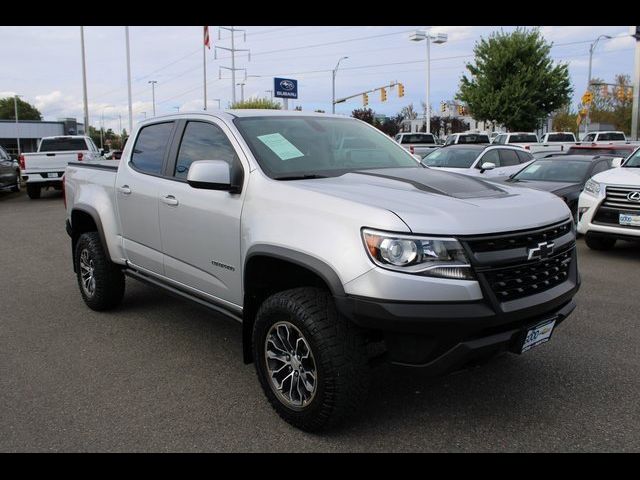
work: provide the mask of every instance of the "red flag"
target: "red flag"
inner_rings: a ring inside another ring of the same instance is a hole
[[[209,31],[208,26],[204,26],[204,45],[208,48],[210,49],[210,42]]]

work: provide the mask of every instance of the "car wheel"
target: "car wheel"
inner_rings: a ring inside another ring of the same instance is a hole
[[[585,238],[585,242],[590,249],[603,251],[612,249],[615,246],[616,240],[615,238],[599,236],[594,236],[587,234]]]
[[[262,387],[271,405],[282,418],[293,426],[306,431],[318,431],[337,425],[355,411],[366,397],[370,378],[365,336],[361,330],[337,312],[331,295],[326,291],[316,288],[298,288],[275,294],[264,301],[257,314],[253,330],[253,352],[257,374]]]
[[[74,256],[77,280],[83,300],[92,309],[98,311],[107,310],[115,307],[120,303],[124,295],[125,283],[124,274],[119,266],[110,261],[103,247],[98,232],[89,232],[81,235],[76,244]]]
[[[31,184],[27,184],[27,194],[30,199],[36,199],[40,198],[41,194],[41,188],[40,186]]]
[[[21,190],[21,179],[19,173],[16,176],[16,182],[14,186],[11,189],[12,192],[20,192]]]

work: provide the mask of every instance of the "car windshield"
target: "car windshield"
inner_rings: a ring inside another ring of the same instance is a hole
[[[624,164],[625,167],[640,168],[640,148],[638,149],[637,149],[635,153],[629,157],[627,161]]]
[[[513,178],[517,180],[533,180],[557,182],[582,182],[588,171],[590,166],[590,162],[586,161],[559,159],[546,159],[542,160],[538,160],[528,166],[516,174]]]
[[[429,134],[411,134],[407,135],[403,135],[401,141],[402,144],[434,144],[435,142],[433,135]]]
[[[480,153],[478,149],[450,148],[444,147],[429,154],[423,158],[422,163],[429,167],[462,168],[470,168]]]
[[[291,179],[336,176],[356,170],[401,167],[421,168],[415,158],[393,140],[365,124],[354,119],[316,116],[256,116],[234,118],[234,123],[247,143],[263,171],[273,179]]]

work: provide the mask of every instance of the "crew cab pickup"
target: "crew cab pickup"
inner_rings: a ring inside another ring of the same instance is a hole
[[[82,161],[87,162],[99,160],[104,155],[103,151],[98,149],[90,137],[86,136],[56,136],[42,138],[39,144],[37,153],[24,153],[20,155],[19,161],[22,172],[22,178],[26,183],[27,193],[30,199],[40,198],[42,188],[52,187],[56,189],[62,189],[62,176],[67,165],[71,161]]]
[[[415,155],[419,155],[421,158],[436,149],[440,148],[440,146],[437,142],[435,136],[431,133],[400,133],[395,136],[395,140],[410,152]]]
[[[135,127],[119,164],[71,162],[65,172],[66,225],[80,294],[89,309],[102,310],[116,308],[125,293],[125,276],[150,284],[242,322],[244,362],[254,362],[258,378],[269,402],[282,418],[300,429],[315,431],[339,423],[361,407],[376,364],[382,360],[439,374],[481,362],[503,352],[522,353],[545,342],[574,309],[574,296],[579,287],[574,228],[570,211],[562,200],[547,192],[493,183],[479,178],[425,168],[394,140],[360,120],[333,115],[267,110],[228,110],[167,115],[143,121]]]
[[[619,167],[599,173],[588,180],[579,198],[578,207],[578,232],[585,235],[585,242],[591,248],[597,250],[607,250],[614,247],[618,239],[640,241],[640,147]]]
[[[597,131],[595,132],[589,132],[582,137],[582,142],[589,143],[626,143],[627,141],[625,134],[621,131]]]

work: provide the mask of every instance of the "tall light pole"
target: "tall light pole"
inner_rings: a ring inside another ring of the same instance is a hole
[[[17,141],[18,157],[21,153],[20,140],[19,128],[18,107],[18,98],[22,96],[20,95],[15,94],[14,97],[14,109],[15,113],[16,129],[16,139]]]
[[[346,56],[342,56],[338,61],[335,68],[332,72],[332,113],[335,114],[335,82],[337,71],[339,67],[341,61],[350,58]]]
[[[634,140],[638,140],[639,107],[640,99],[640,26],[630,26],[630,33],[635,39],[635,58],[634,73],[632,81],[633,83],[633,92],[632,115],[631,138]]]
[[[132,104],[131,81],[130,54],[129,41],[129,27],[125,26],[126,53],[127,74],[128,92],[128,104],[129,126],[129,136],[133,129],[133,113]]]
[[[100,141],[100,147],[102,150],[104,146],[103,143],[104,122],[104,110],[111,107],[111,105],[107,105],[102,108],[101,117],[101,122]]]
[[[586,91],[590,91],[591,87],[592,71],[592,61],[593,53],[600,39],[604,38],[605,39],[611,39],[612,37],[608,35],[601,35],[597,37],[593,43],[591,43],[589,50],[588,78],[588,83]],[[589,128],[590,122],[590,106],[587,110],[587,114],[585,120],[585,134],[587,133]]]
[[[147,82],[152,85],[152,98],[153,110],[153,114],[154,118],[156,116],[155,101],[155,84],[158,82],[154,80],[149,81]]]
[[[241,90],[241,102],[244,102],[244,86],[246,85],[245,82],[241,82],[236,84],[236,85],[240,86]]]
[[[426,132],[430,134],[430,116],[431,112],[430,103],[430,45],[432,41],[436,44],[441,44],[446,42],[448,38],[448,35],[443,33],[431,34],[431,32],[421,31],[417,31],[410,35],[409,39],[412,41],[419,41],[426,40],[426,107],[425,111],[426,121]]]
[[[88,98],[87,93],[86,68],[85,54],[84,37],[84,27],[82,26],[80,27],[81,41],[82,69],[83,85],[83,92],[84,114],[84,128],[86,135],[89,128]]]

